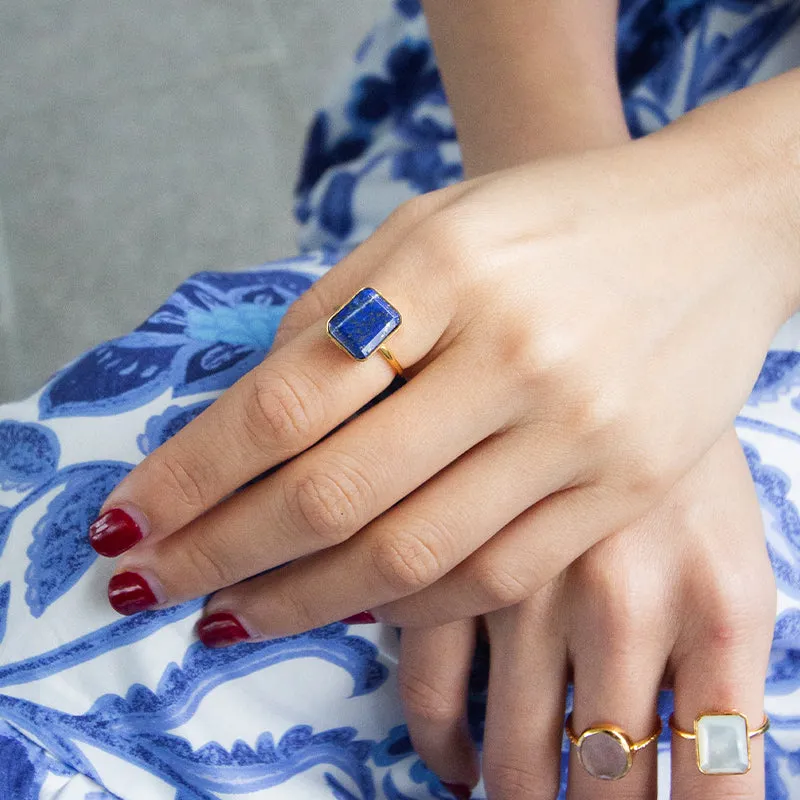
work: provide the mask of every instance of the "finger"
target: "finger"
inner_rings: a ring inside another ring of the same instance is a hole
[[[513,431],[485,440],[406,499],[343,544],[293,562],[282,569],[223,590],[213,596],[206,607],[208,616],[223,611],[242,615],[251,634],[264,638],[293,634],[326,624],[422,589],[442,576],[536,498],[569,480],[566,468],[541,470],[535,465],[520,464],[519,454],[530,449],[523,432]],[[557,456],[551,463],[561,463]]]
[[[370,610],[380,621],[399,626],[432,626],[467,617],[477,616],[516,604],[533,595],[612,529],[620,509],[599,504],[597,495],[587,487],[578,486],[549,494],[510,522],[469,557],[434,583],[419,591]]]
[[[569,646],[573,668],[573,710],[570,722],[574,735],[585,737],[571,747],[567,797],[571,800],[654,800],[657,796],[658,741],[643,744],[660,730],[661,724],[657,711],[658,695],[676,632],[665,599],[656,591],[659,583],[646,573],[647,565],[634,574],[626,574],[625,563],[648,564],[641,556],[630,561],[630,550],[639,544],[638,539],[623,535],[604,541],[602,559],[594,558],[585,566],[579,562],[571,571]],[[589,732],[599,728],[617,729],[617,733],[599,731]]]
[[[521,605],[488,615],[487,622],[491,645],[491,659],[483,751],[484,780],[489,798],[520,800],[552,800],[558,795],[560,784],[561,751],[567,676],[567,656],[558,599],[561,591],[559,583],[550,585]]]
[[[476,374],[457,370],[460,360],[458,346],[449,350],[405,386],[313,448],[262,481],[247,488],[166,539],[145,544],[126,553],[117,565],[117,572],[148,573],[161,592],[162,601],[176,602],[211,592],[291,560],[342,543],[479,442],[494,433],[504,421],[496,412],[502,400],[502,385],[488,385],[486,395],[478,401],[467,391]],[[409,431],[425,428],[430,433],[409,437]]]
[[[310,286],[290,307],[284,316],[274,339],[273,348],[280,348],[315,322],[329,318],[332,312],[368,282],[367,277],[379,265],[388,259],[398,242],[402,240],[425,218],[459,197],[466,189],[465,184],[460,183],[441,191],[427,193],[405,203],[393,212],[372,236]]]
[[[105,500],[101,517],[89,535],[96,549],[105,555],[117,555],[148,534],[158,540],[183,527],[252,478],[313,445],[389,385],[396,373],[380,355],[358,362],[330,341],[323,323],[307,329],[242,378],[205,411],[138,465]],[[424,263],[426,246],[409,246],[373,277],[375,287],[407,317],[392,336],[392,352],[404,367],[414,365],[435,346],[453,316],[454,290],[443,282],[426,282],[420,275],[430,268]],[[105,513],[120,508],[133,522],[128,523],[118,514],[123,531]]]
[[[765,681],[774,615],[753,613],[755,608],[743,608],[740,613],[730,613],[733,607],[729,599],[723,602],[727,609],[713,622],[698,622],[683,653],[678,656],[675,675],[675,723],[682,731],[693,732],[695,719],[701,715],[737,711],[745,715],[751,730],[758,728],[763,720]],[[686,740],[672,733],[672,797],[676,800],[759,800],[765,797],[764,754],[764,737],[742,738],[743,724],[740,718],[726,717],[727,726],[723,729],[709,727],[710,738],[701,742],[701,751],[697,747],[697,740]],[[745,769],[749,745],[750,770],[745,774],[701,774],[697,759],[705,760],[708,744],[719,755],[703,766],[707,768]],[[716,601],[714,590],[699,601],[707,608]],[[706,720],[700,727],[716,724],[714,720]],[[751,597],[754,607],[758,602],[756,597]],[[739,604],[742,598],[735,598],[732,602]],[[714,617],[704,614],[706,621]]]
[[[725,472],[715,472],[737,482],[742,501],[749,497],[749,504],[738,503],[735,515],[726,512],[728,504],[708,495],[708,507],[718,509],[713,519],[693,534],[691,570],[684,570],[680,587],[682,607],[689,610],[672,658],[675,693],[675,722],[681,730],[692,732],[695,718],[708,712],[737,710],[745,714],[753,730],[762,722],[766,674],[776,614],[776,588],[764,537],[762,514],[742,450],[734,434],[727,439],[731,451],[723,451]],[[672,735],[672,797],[676,800],[755,800],[764,798],[764,736],[749,739],[751,769],[744,775],[704,775],[697,769],[697,742]],[[710,741],[716,751],[731,754],[726,744],[736,744],[735,732],[731,743],[724,734],[715,734]],[[720,492],[737,483],[720,482]],[[747,742],[741,742],[746,756]]]
[[[469,678],[475,648],[476,628],[474,620],[465,620],[438,628],[406,630],[401,633],[398,684],[411,740],[415,749],[423,761],[444,783],[469,789],[479,781],[480,773],[477,752],[470,737],[467,720]]]

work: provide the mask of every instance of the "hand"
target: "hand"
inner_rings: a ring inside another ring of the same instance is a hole
[[[520,604],[484,617],[492,650],[483,754],[484,781],[490,800],[534,800],[558,795],[567,676],[574,681],[573,729],[578,733],[596,724],[615,723],[637,742],[655,731],[658,688],[674,684],[676,721],[683,730],[692,730],[694,717],[707,710],[737,709],[746,714],[752,729],[762,723],[765,675],[776,611],[775,585],[767,555],[759,505],[736,433],[729,431],[653,512],[592,548],[552,582]],[[475,641],[475,620],[463,620],[432,629],[408,628],[402,632],[399,682],[412,741],[422,760],[445,781],[471,787],[479,776],[476,753],[466,731],[467,680]],[[759,800],[764,797],[764,738],[751,739],[752,768],[747,775],[708,777],[697,771],[694,744],[672,736],[672,797],[676,800]],[[651,800],[656,797],[656,746],[652,744],[635,755],[631,772],[618,782],[597,781],[582,768],[572,747],[567,798],[571,800]]]
[[[785,307],[776,279],[788,253],[758,204],[761,182],[733,168],[738,163],[721,138],[708,141],[687,122],[646,140],[584,155],[510,170],[421,197],[402,208],[371,239],[316,284],[297,304],[304,329],[126,477],[104,506],[126,509],[147,539],[123,557],[112,583],[112,599],[122,612],[175,603],[226,587],[207,604],[208,625],[227,612],[239,619],[236,635],[260,638],[292,634],[406,597],[439,582],[449,595],[448,609],[425,603],[413,620],[380,615],[394,622],[432,624],[457,616],[472,616],[519,602],[534,593],[588,548],[652,508],[722,433],[746,399]],[[389,383],[393,372],[380,357],[355,363],[326,340],[323,318],[364,284],[376,287],[406,315],[391,347],[412,378],[401,390],[323,440],[330,432]],[[230,493],[267,469],[292,458],[282,469],[231,497]],[[293,564],[241,584],[244,579],[294,559]]]

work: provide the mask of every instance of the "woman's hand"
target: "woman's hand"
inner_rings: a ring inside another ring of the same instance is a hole
[[[759,505],[744,456],[733,431],[729,431],[651,513],[595,546],[547,586],[517,606],[488,614],[484,620],[492,649],[483,755],[483,776],[490,800],[527,800],[554,798],[558,793],[567,676],[574,681],[573,729],[578,733],[597,724],[616,724],[636,741],[646,739],[657,727],[656,705],[659,688],[674,684],[676,724],[691,732],[696,715],[713,710],[736,709],[747,715],[752,730],[762,723],[765,674],[776,610],[776,592],[765,544]],[[399,682],[412,741],[422,760],[445,781],[472,787],[479,777],[476,754],[466,731],[467,680],[474,647],[475,620],[463,620],[432,629],[409,628],[402,631]],[[763,736],[751,739],[752,769],[745,775],[706,777],[696,769],[694,743],[672,736],[672,797],[676,800],[761,800],[764,796]],[[634,755],[632,771],[617,783],[592,779],[571,752],[568,797],[572,800],[653,800],[656,796],[656,746],[651,745]]]
[[[448,592],[448,607],[427,603],[409,618],[381,614],[392,622],[429,624],[512,605],[536,592],[588,548],[652,508],[728,427],[755,380],[771,336],[788,313],[787,289],[797,243],[785,236],[771,200],[787,179],[758,148],[746,149],[738,126],[717,127],[729,114],[732,97],[642,141],[609,150],[513,169],[424,196],[400,209],[374,236],[301,298],[295,313],[305,328],[220,398],[212,407],[143,462],[112,494],[103,509],[122,508],[123,536],[111,516],[94,529],[93,542],[110,555],[142,534],[148,537],[121,560],[111,585],[112,603],[124,613],[177,602],[228,587],[211,598],[201,630],[207,641],[288,635],[387,604],[437,584]],[[356,363],[326,340],[323,319],[364,284],[378,288],[405,316],[391,348],[412,377],[406,386],[327,438],[323,438],[389,383],[393,372],[380,357]],[[230,493],[272,466],[293,459],[279,471],[229,498]],[[244,579],[294,559],[285,569],[242,583]]]

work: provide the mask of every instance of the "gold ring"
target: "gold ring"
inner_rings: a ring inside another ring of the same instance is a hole
[[[617,726],[610,724],[599,724],[588,728],[579,735],[575,733],[572,727],[572,713],[566,720],[566,732],[570,742],[576,748],[579,761],[584,769],[593,777],[603,780],[619,780],[625,777],[632,767],[634,755],[659,738],[663,728],[662,722],[659,717],[656,730],[649,737],[634,743],[626,732]]]
[[[398,375],[403,376],[403,368],[395,358],[389,349],[381,345],[378,349],[379,352],[393,368]]]
[[[678,728],[673,714],[669,720],[669,727],[680,738],[695,741],[697,769],[703,774],[716,775],[725,775],[746,774],[751,766],[750,739],[763,734],[769,729],[770,721],[765,712],[761,726],[751,731],[747,716],[735,710],[706,712],[697,716],[694,721],[693,733]]]
[[[403,368],[388,348],[383,343],[400,327],[402,320],[400,313],[386,298],[373,288],[366,287],[361,289],[332,315],[327,322],[327,333],[337,346],[356,360],[363,361],[377,350],[399,376],[403,374]]]

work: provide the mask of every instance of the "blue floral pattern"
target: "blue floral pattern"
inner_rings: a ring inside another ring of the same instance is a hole
[[[267,275],[258,271],[234,273],[199,273],[181,285],[167,302],[133,333],[95,348],[61,371],[44,390],[39,400],[40,419],[67,416],[103,416],[139,407],[169,389],[176,397],[219,390],[228,386],[262,360],[270,347],[279,322],[288,305],[310,286],[313,278],[301,271],[288,269],[271,269]]]
[[[418,0],[393,0],[391,16],[372,31],[359,49],[350,73],[311,123],[297,189],[296,214],[301,227],[300,256],[240,273],[206,272],[190,277],[133,333],[100,345],[64,367],[32,399],[0,408],[0,800],[116,800],[207,800],[232,795],[253,798],[339,798],[343,800],[447,800],[449,793],[413,750],[396,696],[397,635],[373,625],[357,630],[341,623],[271,642],[207,651],[191,634],[204,600],[124,619],[111,612],[102,595],[113,565],[94,556],[85,533],[109,491],[141,460],[206,409],[220,392],[265,358],[287,306],[407,198],[457,182],[463,174],[456,136]],[[618,67],[631,132],[643,136],[706,101],[799,64],[790,37],[800,35],[800,2],[792,0],[621,0]],[[766,739],[768,800],[800,797],[800,468],[800,318],[782,329],[737,424],[761,504],[780,599],[765,701],[774,725]],[[475,742],[482,742],[489,668],[489,644],[479,643],[470,684],[469,725]],[[669,715],[673,696],[663,692],[658,711]],[[564,744],[561,798],[566,788],[567,748]],[[667,734],[658,745],[666,758]]]
[[[36,424],[21,424],[10,421],[0,422],[0,489],[7,490],[12,489],[23,490],[31,488],[50,477],[55,471],[59,458],[60,447],[57,437],[46,427]]]
[[[37,800],[42,781],[41,769],[37,769],[37,765],[31,761],[25,748],[18,739],[0,735],[0,797],[9,798],[17,798],[21,800]]]

